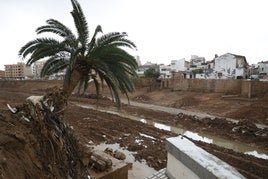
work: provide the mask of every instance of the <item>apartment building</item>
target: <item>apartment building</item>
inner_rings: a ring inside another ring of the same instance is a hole
[[[258,67],[259,73],[263,73],[268,74],[268,61],[263,61],[258,63]]]
[[[10,79],[24,79],[28,77],[29,76],[31,76],[32,72],[31,74],[31,69],[30,67],[26,67],[26,66],[23,62],[19,62],[16,64],[10,64],[4,65],[5,67],[5,78]]]
[[[45,61],[38,61],[34,63],[33,62],[32,68],[32,72],[35,80],[36,79],[40,79],[41,77],[41,72],[43,67],[45,63]]]

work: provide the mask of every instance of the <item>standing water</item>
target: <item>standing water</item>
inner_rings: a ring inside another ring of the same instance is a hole
[[[140,161],[135,161],[135,157],[132,155],[136,153],[135,152],[131,152],[125,149],[121,148],[120,148],[119,144],[106,144],[102,143],[102,144],[96,146],[93,148],[99,150],[103,151],[108,147],[114,150],[117,150],[125,154],[127,159],[123,160],[127,163],[132,163],[132,167],[128,172],[128,179],[145,178],[151,175],[157,171],[150,167],[146,164],[146,161],[138,162]]]
[[[150,120],[140,119],[139,121],[153,126],[159,129],[170,131],[175,133],[184,135],[194,140],[201,141],[207,143],[215,144],[215,145],[234,150],[235,151],[243,153],[250,155],[252,155],[259,158],[266,159],[268,160],[268,155],[267,151],[263,150],[257,150],[253,147],[240,142],[235,142],[228,140],[215,136],[202,133],[198,133],[190,131],[184,129],[166,125],[164,124],[154,122]]]
[[[104,110],[100,109],[96,109],[99,111],[108,113],[116,115],[134,120],[139,121],[143,123],[151,125],[159,129],[170,131],[177,134],[181,134],[186,136],[195,140],[199,140],[207,143],[211,143],[224,148],[231,149],[235,151],[255,156],[256,157],[266,159],[268,160],[268,152],[264,150],[256,149],[256,148],[241,142],[233,141],[224,139],[213,135],[209,135],[204,133],[198,133],[186,130],[185,129],[167,125],[155,122],[151,120],[143,119],[138,118],[138,117],[127,115],[113,111]],[[86,108],[95,109],[94,107],[87,105],[78,105],[81,107]]]

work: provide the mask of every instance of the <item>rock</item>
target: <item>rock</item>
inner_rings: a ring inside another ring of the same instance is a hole
[[[181,119],[184,117],[184,114],[182,113],[178,113],[177,116],[180,120]]]
[[[115,158],[119,160],[125,160],[126,159],[126,155],[124,153],[117,150],[113,151],[113,149],[108,147],[103,151],[106,153]]]
[[[109,147],[108,147],[103,151],[106,153],[112,156],[113,156],[113,149]]]
[[[126,155],[123,153],[117,150],[115,152],[114,150],[114,155],[113,155],[116,159],[121,160],[125,160],[126,159]]]
[[[107,169],[111,168],[112,164],[112,160],[110,159],[106,156],[99,152],[94,151],[91,156],[89,161],[89,165],[93,167],[95,170],[100,171],[105,171]]]

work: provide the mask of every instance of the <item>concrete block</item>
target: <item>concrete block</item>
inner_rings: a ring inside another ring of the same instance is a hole
[[[168,162],[166,172],[167,176],[172,179],[187,178],[191,179],[202,178],[217,179],[215,178],[226,179],[230,179],[228,178],[237,179],[246,178],[240,174],[237,170],[228,164],[202,149],[186,138],[180,136],[177,137],[167,138],[166,146],[168,153]]]

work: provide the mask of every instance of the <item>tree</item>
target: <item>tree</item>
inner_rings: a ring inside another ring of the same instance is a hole
[[[192,70],[192,72],[195,76],[197,74],[202,74],[203,73],[203,69],[194,69],[196,70]]]
[[[71,13],[77,32],[76,36],[67,26],[56,20],[52,19],[47,20],[47,24],[36,29],[37,34],[48,33],[57,34],[59,38],[44,37],[38,38],[27,43],[20,49],[19,54],[22,58],[27,60],[27,65],[30,65],[39,60],[43,59],[47,59],[41,73],[41,77],[48,75],[64,70],[66,71],[63,87],[63,89],[54,88],[49,92],[42,96],[34,96],[28,97],[23,105],[12,108],[9,106],[10,111],[20,119],[26,121],[24,125],[31,125],[30,130],[27,134],[33,133],[36,138],[36,145],[32,145],[33,151],[38,151],[41,166],[37,168],[46,175],[39,174],[43,177],[50,174],[51,178],[84,178],[88,176],[87,168],[88,164],[82,158],[86,156],[88,160],[94,160],[90,157],[94,153],[84,149],[85,147],[78,140],[74,134],[73,130],[62,120],[67,101],[74,89],[79,83],[86,89],[89,79],[94,81],[97,93],[99,94],[100,86],[105,82],[110,90],[112,95],[115,99],[118,106],[120,106],[119,92],[126,94],[134,91],[134,85],[132,80],[132,76],[136,76],[137,63],[134,57],[128,53],[125,49],[136,49],[135,43],[127,39],[127,33],[114,32],[103,35],[101,26],[97,26],[93,35],[90,39],[87,22],[80,5],[76,0],[71,0],[73,9]],[[19,148],[13,150],[23,150]],[[110,167],[111,162],[108,162]],[[35,166],[35,164],[29,166]]]
[[[81,86],[87,87],[88,79],[94,79],[97,94],[99,94],[99,90],[100,82],[96,79],[96,75],[98,75],[101,82],[105,82],[109,88],[113,97],[114,97],[118,106],[120,105],[119,91],[126,95],[129,92],[134,92],[134,85],[132,82],[131,77],[136,75],[135,69],[137,68],[137,64],[135,58],[122,48],[136,49],[135,43],[127,39],[127,34],[125,33],[114,32],[106,34],[101,34],[102,30],[101,26],[97,26],[93,35],[90,40],[89,35],[88,25],[80,4],[75,0],[71,0],[73,11],[71,12],[77,32],[77,36],[66,26],[57,20],[51,19],[47,20],[47,24],[36,29],[37,34],[47,33],[47,32],[55,34],[59,36],[61,40],[46,37],[38,38],[29,42],[20,49],[19,54],[23,59],[27,59],[27,65],[30,65],[39,60],[46,58],[48,59],[43,68],[40,76],[50,75],[59,71],[66,70],[66,73],[63,88],[63,92],[67,99],[80,81]],[[95,75],[91,76],[94,70]]]
[[[144,76],[147,78],[158,78],[160,75],[160,73],[153,68],[151,68],[147,69],[144,73]]]

